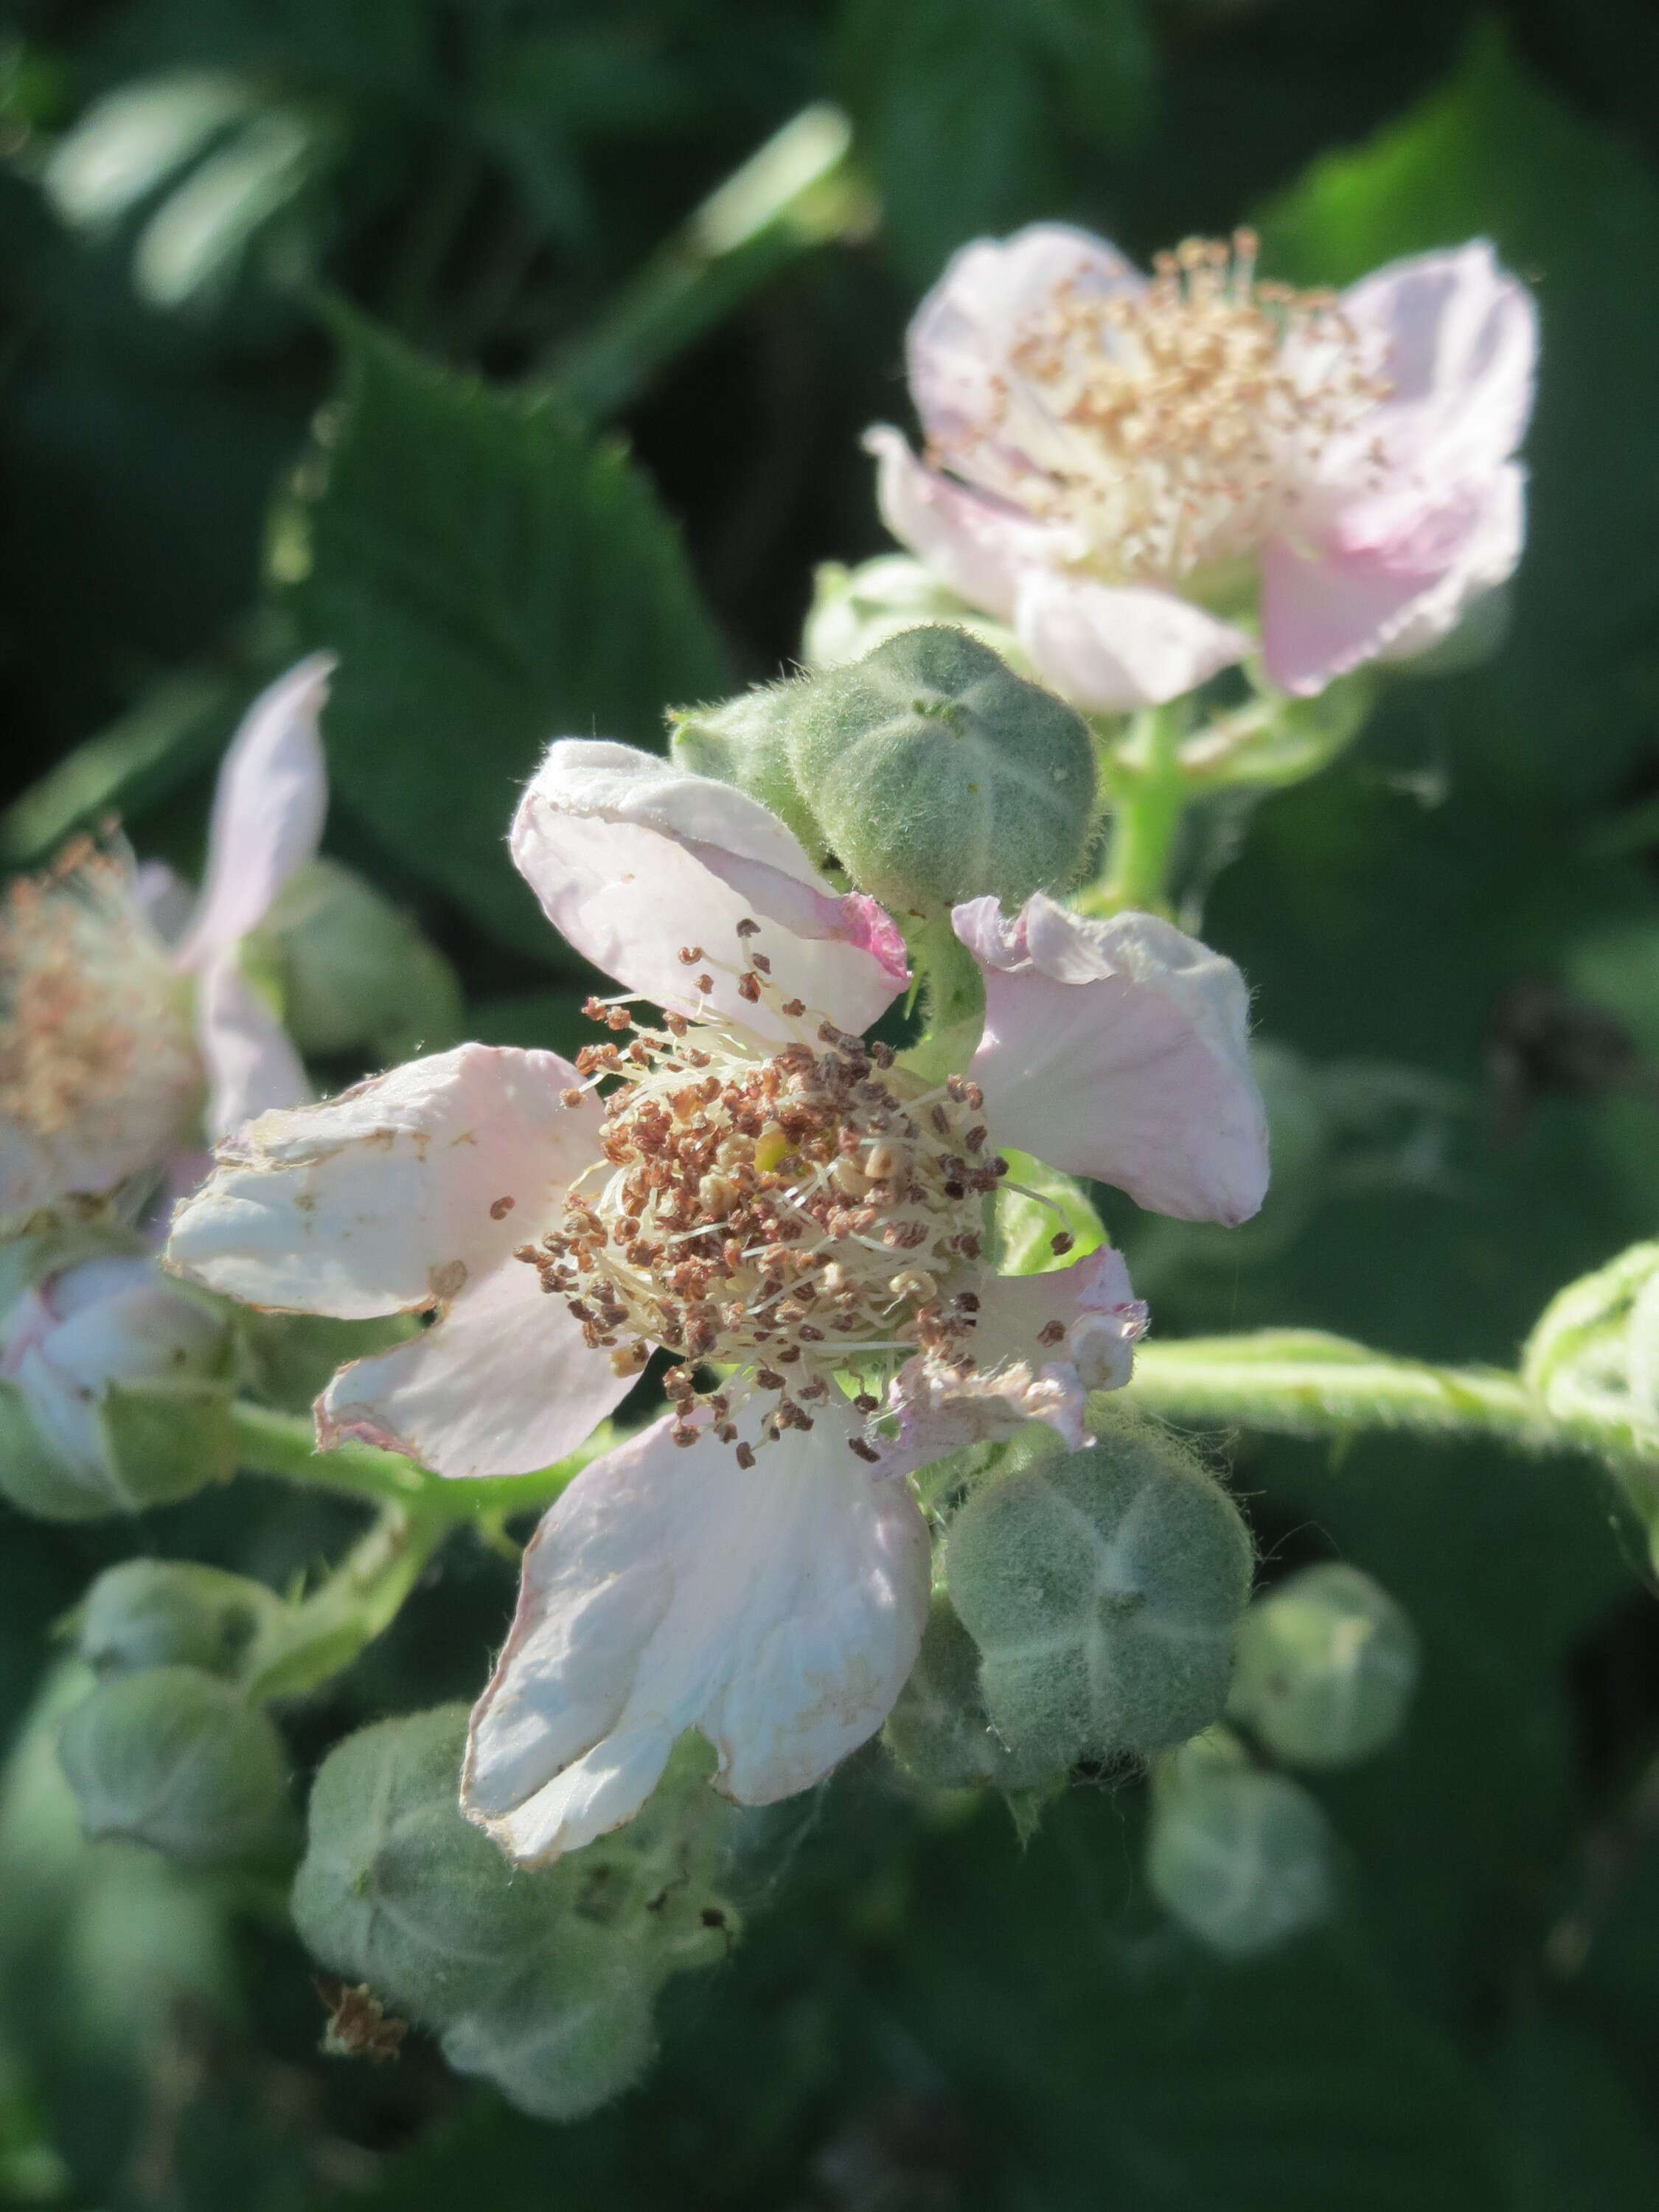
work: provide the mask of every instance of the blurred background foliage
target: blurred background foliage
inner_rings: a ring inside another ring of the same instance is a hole
[[[1277,1135],[1279,1187],[1240,1236],[1113,1216],[1163,1331],[1308,1323],[1437,1359],[1505,1359],[1553,1288],[1656,1226],[1659,1156],[1659,18],[1639,0],[13,0],[0,34],[0,680],[8,737],[0,862],[27,866],[76,823],[118,807],[139,850],[196,864],[216,753],[257,681],[304,644],[340,648],[328,844],[414,913],[461,970],[475,1036],[568,1044],[584,985],[510,872],[500,842],[516,784],[556,731],[658,741],[660,709],[775,673],[795,649],[814,563],[880,549],[860,429],[902,410],[902,331],[913,302],[963,238],[1058,215],[1107,232],[1133,253],[1254,220],[1273,276],[1339,283],[1395,255],[1485,233],[1537,289],[1545,331],[1528,549],[1506,647],[1479,672],[1395,683],[1363,744],[1316,782],[1207,825],[1208,933],[1252,979]],[[0,2203],[114,2207],[532,2205],[948,2212],[955,2206],[1373,2212],[1648,2212],[1659,2183],[1659,1621],[1640,1547],[1585,1469],[1378,1440],[1346,1452],[1242,1440],[1233,1466],[1272,1577],[1339,1554],[1380,1577],[1418,1627],[1424,1682],[1407,1735],[1372,1765],[1317,1786],[1346,1850],[1340,1919],[1259,1963],[1225,1966],[1158,1917],[1137,1875],[1143,1793],[1118,1779],[1072,1790],[1024,1847],[1000,1804],[921,1808],[874,1750],[789,1815],[731,1962],[672,1986],[657,2073],[610,2113],[556,2133],[448,2074],[420,2036],[385,2069],[319,2057],[320,2008],[273,1878],[187,1876],[125,1846],[81,1844],[50,1754],[52,1632],[97,1568],[141,1547],[284,1582],[339,1546],[352,1510],[249,1480],[126,1529],[7,1522],[0,1550],[0,1693],[13,1746],[0,1790]],[[458,1537],[390,1635],[287,1721],[300,1778],[348,1727],[477,1690],[510,1603],[509,1565]]]

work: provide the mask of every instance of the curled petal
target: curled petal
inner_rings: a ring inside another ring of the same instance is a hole
[[[1125,712],[1167,702],[1200,685],[1221,669],[1246,658],[1253,647],[1244,632],[1171,592],[1149,586],[1105,585],[1034,566],[1020,572],[1012,618],[1014,629],[1040,678],[1073,704],[1089,712]]]
[[[1248,993],[1235,965],[1158,918],[1131,912],[1102,921],[1082,919],[1038,893],[1011,920],[988,897],[954,908],[953,928],[982,969],[987,994],[986,1029],[970,1072],[985,1091],[988,1119],[998,1138],[1069,1172],[1095,1177],[1124,1189],[1141,1206],[1182,1218],[1238,1223],[1258,1210],[1267,1185],[1267,1121],[1247,1054]]]
[[[1523,471],[1509,463],[1484,484],[1466,486],[1433,508],[1402,515],[1395,501],[1341,514],[1310,551],[1279,540],[1266,547],[1261,565],[1261,619],[1264,667],[1271,682],[1291,696],[1313,696],[1337,677],[1373,659],[1406,659],[1425,651],[1449,635],[1471,606],[1510,578],[1522,550],[1525,528]]]
[[[551,744],[514,817],[512,855],[551,922],[580,952],[630,990],[688,1015],[711,1011],[770,1041],[798,1033],[777,1007],[793,997],[853,1032],[866,1028],[909,981],[902,940],[890,917],[870,898],[832,895],[791,832],[763,806],[732,787],[621,744],[569,738]],[[738,988],[752,948],[770,960],[770,988],[751,1002]],[[762,923],[759,937],[739,938],[737,926],[747,919]],[[699,957],[682,962],[681,948]]]
[[[1103,298],[1144,289],[1146,280],[1111,244],[1068,225],[1031,225],[1003,240],[979,240],[959,250],[917,309],[906,339],[910,391],[930,443],[949,456],[954,446],[971,447],[975,479],[1018,495],[1018,483],[1042,468],[1047,409],[1019,406],[1024,383],[1013,354],[1061,286]]]
[[[864,447],[878,459],[878,501],[883,520],[893,535],[928,566],[933,574],[973,605],[1004,619],[1012,616],[1022,570],[1029,565],[1046,566],[1063,560],[1080,550],[1070,531],[1034,522],[1003,501],[959,484],[920,461],[896,429],[878,425],[865,434]]]
[[[195,1010],[196,1036],[210,1086],[204,1119],[209,1134],[216,1140],[228,1136],[258,1113],[301,1103],[310,1097],[310,1087],[301,1060],[277,1015],[241,972],[233,954],[215,955],[207,961],[198,978]]]
[[[198,906],[176,956],[181,966],[198,967],[214,952],[225,952],[262,921],[283,884],[317,850],[327,805],[326,769],[318,726],[334,664],[331,656],[319,653],[302,660],[260,695],[247,713],[224,757],[216,787],[210,823],[206,875]]]
[[[433,1325],[411,1340],[341,1369],[317,1405],[319,1449],[351,1437],[403,1453],[442,1475],[459,1478],[518,1474],[551,1465],[572,1452],[633,1387],[634,1375],[617,1376],[604,1352],[590,1349],[562,1301],[544,1296],[535,1269],[508,1256],[445,1303]]]
[[[426,1308],[454,1298],[465,1284],[490,1272],[541,1228],[556,1196],[597,1154],[599,1111],[591,1095],[574,1108],[562,1105],[560,1094],[578,1079],[569,1064],[554,1053],[468,1045],[397,1068],[321,1104],[263,1114],[219,1149],[212,1176],[176,1214],[166,1256],[174,1272],[264,1308],[358,1318]]]
[[[913,1470],[966,1446],[1012,1437],[1030,1419],[1046,1422],[1072,1449],[1092,1441],[1085,1429],[1086,1394],[1120,1388],[1130,1379],[1134,1346],[1147,1327],[1146,1307],[1134,1297],[1126,1265],[1115,1249],[1103,1246],[1067,1268],[1020,1277],[989,1276],[980,1283],[972,1348],[978,1364],[966,1375],[920,1358],[908,1362],[894,1382],[887,1409],[899,1419],[896,1462]]]
[[[716,1787],[740,1803],[765,1803],[808,1788],[881,1726],[915,1659],[928,1602],[929,1550],[923,1517],[904,1484],[878,1476],[848,1448],[855,1430],[849,1409],[832,1405],[816,1413],[811,1432],[788,1431],[746,1471],[707,1426],[683,1449],[671,1441],[672,1415],[589,1465],[550,1510],[526,1554],[519,1607],[505,1651],[472,1719],[462,1807],[518,1861],[541,1863],[629,1819],[650,1792],[679,1733],[697,1727],[719,1753]],[[733,1409],[743,1439],[758,1438],[762,1401]]]

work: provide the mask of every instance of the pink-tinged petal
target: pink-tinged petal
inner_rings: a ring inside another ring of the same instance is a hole
[[[1086,1391],[1121,1388],[1131,1377],[1133,1346],[1147,1328],[1147,1307],[1135,1297],[1123,1256],[1111,1246],[1103,1246],[1068,1267],[1034,1275],[987,1277],[978,1286],[980,1304],[971,1345],[982,1369],[991,1370],[1012,1358],[1034,1364],[1060,1359],[1070,1364]]]
[[[520,1863],[540,1863],[630,1818],[652,1789],[679,1733],[699,1728],[720,1754],[716,1786],[739,1803],[766,1803],[808,1788],[879,1728],[915,1662],[928,1603],[929,1557],[926,1524],[906,1486],[877,1474],[848,1448],[857,1426],[849,1407],[831,1404],[815,1413],[813,1430],[758,1446],[757,1464],[746,1472],[707,1428],[685,1449],[671,1442],[671,1416],[589,1465],[552,1507],[526,1554],[519,1607],[507,1647],[473,1717],[462,1799],[464,1809]],[[765,1403],[754,1398],[733,1409],[742,1438],[757,1444]]]
[[[334,663],[331,656],[318,653],[299,663],[258,696],[246,714],[222,761],[210,819],[207,866],[200,902],[177,956],[181,965],[194,968],[216,951],[225,951],[261,921],[283,884],[317,850],[327,805],[326,769],[318,726]]]
[[[1155,587],[1105,585],[1035,566],[1019,574],[1012,622],[1017,636],[1042,682],[1085,711],[1115,714],[1163,703],[1197,687],[1220,670],[1249,656],[1253,642],[1242,630],[1170,592]]]
[[[1019,405],[1024,381],[1012,356],[1018,344],[1042,319],[1061,287],[1103,299],[1144,289],[1146,280],[1109,242],[1064,225],[1033,225],[1002,240],[979,240],[958,251],[914,316],[907,337],[907,362],[912,397],[930,443],[948,455],[955,447],[971,448],[975,481],[988,468],[994,489],[1010,490],[1042,467],[1046,410]]]
[[[1017,916],[1006,919],[988,896],[955,908],[952,926],[982,970],[988,999],[984,1036],[970,1071],[983,1089],[993,1142],[1004,1141],[1072,1173],[1097,1178],[1126,1190],[1139,1206],[1182,1218],[1238,1223],[1256,1212],[1266,1192],[1268,1164],[1265,1112],[1247,1055],[1248,994],[1236,965],[1160,919],[1135,912],[1091,921],[1036,894]]]
[[[590,1349],[562,1301],[544,1296],[535,1268],[508,1256],[487,1274],[470,1280],[422,1334],[383,1353],[356,1361],[339,1370],[316,1406],[319,1447],[324,1450],[351,1437],[404,1454],[441,1475],[460,1478],[524,1474],[554,1464],[576,1449],[633,1386],[634,1376],[617,1376],[605,1352]]]
[[[214,1141],[231,1135],[246,1121],[264,1111],[302,1104],[312,1094],[303,1066],[277,1015],[239,969],[234,955],[214,955],[206,961],[198,977],[195,1008],[195,1034],[210,1086],[204,1121]]]
[[[1354,508],[1341,515],[1310,551],[1279,539],[1267,544],[1261,560],[1261,611],[1264,669],[1271,683],[1291,696],[1312,696],[1336,678],[1371,659],[1412,658],[1447,637],[1472,605],[1509,579],[1519,560],[1525,536],[1524,475],[1518,465],[1508,464],[1483,485],[1465,485],[1438,506],[1402,517],[1393,503]]]
[[[870,899],[832,895],[790,831],[763,806],[724,783],[683,771],[661,758],[607,742],[568,739],[554,742],[520,805],[511,833],[512,856],[555,927],[585,956],[633,992],[686,1015],[713,1012],[770,1042],[799,1034],[778,1007],[794,996],[850,1032],[864,1030],[907,985],[909,977],[897,928]],[[770,988],[753,1004],[742,997],[738,982],[753,950],[770,959]],[[759,937],[739,938],[737,926],[747,919],[763,925]],[[682,947],[699,955],[689,963],[678,957]]]
[[[877,500],[884,526],[946,586],[973,605],[1002,619],[1012,617],[1023,568],[1058,563],[1083,550],[1074,532],[1034,522],[1003,501],[963,486],[919,461],[897,430],[878,425],[865,433],[864,447],[878,459]]]
[[[560,1094],[578,1079],[569,1063],[553,1053],[469,1045],[405,1065],[318,1105],[264,1114],[219,1148],[212,1177],[176,1214],[166,1257],[175,1272],[259,1306],[354,1319],[426,1308],[454,1297],[542,1231],[562,1191],[598,1154],[599,1109],[592,1096],[566,1108]]]
[[[1121,1388],[1130,1378],[1134,1346],[1148,1324],[1146,1307],[1134,1297],[1123,1258],[1111,1247],[1102,1247],[1069,1267],[1025,1277],[987,1277],[976,1286],[979,1305],[970,1346],[977,1364],[968,1375],[921,1358],[906,1363],[891,1387],[887,1410],[898,1418],[899,1431],[892,1462],[911,1472],[970,1444],[1008,1439],[1033,1420],[1045,1422],[1074,1450],[1092,1440],[1085,1425],[1087,1394]]]
[[[1356,430],[1355,446],[1381,452],[1388,470],[1415,469],[1427,490],[1437,490],[1463,476],[1484,476],[1513,454],[1526,429],[1534,401],[1538,341],[1537,313],[1529,291],[1498,265],[1489,242],[1479,239],[1460,248],[1401,260],[1369,276],[1342,295],[1343,314],[1361,339],[1371,341],[1389,392]]]

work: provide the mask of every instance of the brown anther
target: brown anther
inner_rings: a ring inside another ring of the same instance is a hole
[[[750,955],[751,966],[763,975],[769,976],[772,964],[769,957],[758,952],[755,952]]]
[[[1063,1231],[1054,1234],[1049,1240],[1051,1250],[1057,1255],[1062,1255],[1072,1251],[1075,1244],[1075,1237],[1071,1232]]]
[[[848,1440],[849,1449],[866,1463],[874,1464],[878,1462],[880,1456],[879,1452],[862,1438],[854,1437]]]
[[[738,989],[739,996],[747,1003],[753,1004],[758,1003],[761,995],[759,977],[752,972],[745,970],[738,978]]]
[[[744,917],[736,925],[736,933],[741,939],[745,939],[761,934],[761,926],[758,921],[750,917]]]
[[[969,1129],[963,1139],[965,1148],[970,1154],[978,1152],[986,1140],[988,1132],[984,1125],[975,1125]]]
[[[705,994],[711,992],[714,987],[712,975],[704,972],[695,978],[699,991]]]
[[[935,1103],[930,1109],[929,1119],[936,1133],[942,1137],[949,1134],[951,1127],[950,1117],[942,1104]]]
[[[1063,1322],[1057,1319],[1049,1321],[1038,1333],[1037,1341],[1050,1346],[1057,1344],[1063,1340],[1066,1333]]]
[[[611,1352],[609,1357],[609,1364],[613,1372],[620,1377],[635,1375],[641,1371],[648,1362],[648,1348],[642,1341],[636,1341]]]
[[[734,1455],[738,1467],[745,1471],[752,1469],[756,1463],[754,1451],[748,1443],[740,1442],[736,1445]]]
[[[961,1200],[966,1196],[966,1185],[959,1180],[952,1179],[945,1182],[943,1187],[945,1195],[953,1201]]]
[[[703,949],[699,945],[679,947],[677,957],[681,963],[689,967],[695,964],[704,957]]]
[[[991,1162],[991,1171],[994,1176],[1000,1179],[1006,1176],[1010,1171],[1009,1163],[1004,1157],[999,1154]]]
[[[499,1222],[514,1208],[515,1200],[512,1195],[503,1195],[492,1202],[489,1210],[491,1218]]]
[[[695,1425],[684,1421],[676,1421],[670,1431],[672,1440],[676,1446],[684,1449],[692,1446],[697,1442],[698,1431]]]
[[[871,1041],[867,1047],[869,1056],[875,1065],[884,1071],[890,1069],[895,1065],[896,1055],[892,1047],[880,1041]]]
[[[877,1397],[866,1392],[857,1394],[853,1401],[857,1409],[867,1414],[873,1414],[879,1411],[880,1401]]]
[[[757,1370],[757,1381],[764,1389],[781,1391],[786,1388],[786,1377],[773,1369],[767,1367],[758,1367]]]
[[[580,1088],[573,1085],[562,1090],[560,1096],[562,1104],[568,1109],[575,1109],[581,1104],[586,1095]]]
[[[789,1018],[798,1018],[805,1012],[805,1002],[798,998],[793,998],[782,1003],[781,1012]]]

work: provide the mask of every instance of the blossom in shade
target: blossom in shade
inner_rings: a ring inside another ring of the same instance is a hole
[[[1170,700],[1258,650],[1269,684],[1308,696],[1361,663],[1424,653],[1512,574],[1524,540],[1523,471],[1514,458],[1532,409],[1537,321],[1529,295],[1482,241],[1399,261],[1334,296],[1258,282],[1254,239],[1188,242],[1144,276],[1108,242],[1065,226],[1042,225],[963,248],[915,314],[907,339],[910,387],[927,442],[921,459],[892,428],[871,430],[883,516],[896,536],[963,601],[1010,625],[1040,678],[1084,709],[1113,713]]]
[[[141,1175],[187,1176],[203,1131],[216,1138],[264,1107],[292,1103],[308,1095],[303,1069],[274,1012],[241,972],[240,943],[263,920],[283,884],[315,853],[326,806],[326,772],[317,726],[332,663],[319,655],[295,666],[253,702],[224,758],[213,806],[205,882],[192,910],[184,888],[163,866],[137,866],[120,840],[75,840],[45,874],[14,882],[0,906],[0,1220],[15,1224],[71,1199],[94,1199]]]
[[[337,1374],[316,1409],[320,1443],[364,1437],[458,1478],[533,1470],[572,1452],[628,1392],[654,1348],[670,1352],[665,1414],[584,1468],[550,1510],[526,1553],[516,1620],[471,1729],[462,1802],[515,1858],[535,1863],[623,1823],[645,1801],[681,1731],[700,1729],[718,1751],[718,1786],[741,1802],[764,1802],[807,1787],[880,1726],[914,1662],[928,1605],[928,1540],[908,1475],[957,1446],[1045,1420],[1074,1447],[1087,1439],[1087,1393],[1125,1382],[1146,1315],[1109,1247],[1043,1274],[1000,1278],[988,1261],[987,1210],[1009,1172],[999,1143],[1115,1177],[1151,1203],[1188,1216],[1242,1219],[1266,1186],[1265,1125],[1244,1053],[1245,993],[1231,964],[1148,916],[1093,923],[1038,899],[1010,921],[986,900],[956,909],[956,929],[986,972],[990,1020],[971,1064],[935,1082],[866,1033],[909,981],[900,933],[873,901],[833,891],[782,823],[738,791],[616,744],[572,739],[553,744],[517,811],[512,854],[555,927],[620,987],[589,1006],[602,1036],[576,1056],[475,1045],[413,1062],[320,1105],[265,1114],[220,1149],[213,1176],[177,1213],[167,1261],[181,1274],[263,1306],[356,1316],[426,1310],[428,1328]]]

